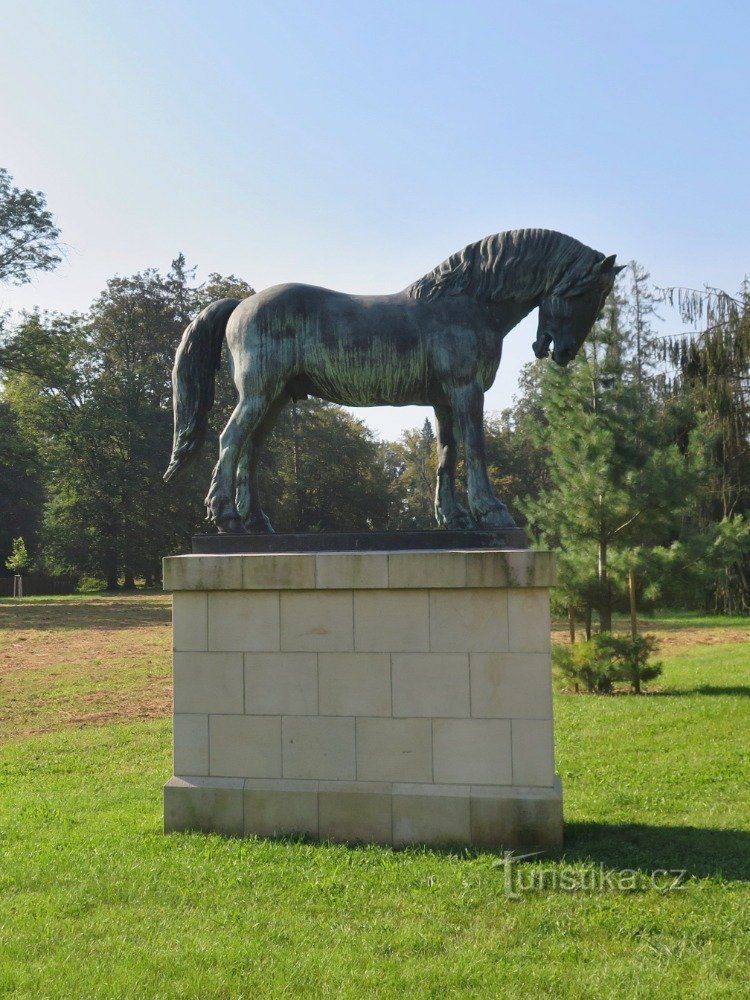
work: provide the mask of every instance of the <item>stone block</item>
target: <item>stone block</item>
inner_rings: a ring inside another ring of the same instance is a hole
[[[173,625],[173,649],[179,651],[208,651],[208,596],[206,592],[199,592],[179,591],[174,594],[172,619]]]
[[[163,558],[163,590],[168,591],[193,590],[210,592],[220,590],[240,590],[242,586],[242,571],[241,556],[216,555],[182,555]]]
[[[313,553],[275,554],[259,553],[241,556],[243,589],[248,590],[299,590],[314,589],[316,585],[316,557]]]
[[[508,720],[485,719],[433,719],[433,731],[434,781],[439,783],[496,784],[512,784],[513,776],[511,758],[511,724]]]
[[[318,716],[308,717],[289,716],[283,718],[282,738],[283,746],[283,778],[303,778],[327,780],[353,780],[356,776],[355,749],[355,723],[353,718],[339,718]]]
[[[281,738],[281,721],[279,716],[238,716],[212,715],[209,719],[209,767],[211,776],[269,778],[281,777],[282,771]]]
[[[209,649],[219,651],[278,651],[280,647],[279,640],[279,597],[277,592],[250,592],[209,593],[208,612],[208,625]]]
[[[190,832],[217,833],[229,836],[243,836],[243,780],[197,777],[174,777],[164,785],[164,832]]]
[[[552,710],[550,659],[548,654],[530,653],[471,653],[470,660],[472,716],[480,718],[523,718],[552,720]]]
[[[508,611],[506,591],[489,589],[468,589],[464,590],[430,590],[430,650],[444,652],[487,652],[508,650]]]
[[[429,612],[427,591],[354,591],[354,622],[355,648],[359,651],[385,652],[396,651],[425,651],[429,649]]]
[[[174,706],[175,713],[242,713],[244,706],[243,658],[241,653],[195,652],[175,652],[173,656]]]
[[[515,719],[511,721],[512,731],[513,763],[513,784],[518,785],[551,787],[554,782],[554,754],[552,725],[550,721],[527,719]]]
[[[509,649],[514,652],[545,653],[549,654],[551,647],[551,631],[549,595],[547,590],[537,588],[522,590],[508,590]]]
[[[345,651],[353,649],[352,595],[350,591],[334,592],[280,592],[281,620],[281,649],[291,651]]]
[[[356,726],[357,768],[356,779],[366,781],[427,782],[432,781],[432,753],[431,724],[429,719],[386,719],[358,718]]]
[[[386,653],[349,653],[318,653],[319,712],[325,716],[391,716],[391,671],[390,656]]]
[[[204,714],[175,714],[173,718],[174,750],[173,758],[175,775],[207,776],[209,772],[208,731],[208,716]]]
[[[303,835],[318,837],[318,781],[306,781],[247,779],[244,785],[244,835],[268,836]]]
[[[435,845],[445,845],[454,843],[469,844],[471,839],[470,795],[468,787],[425,784],[410,785],[394,784],[393,789],[393,845],[398,846],[421,843]]]
[[[316,555],[317,586],[322,589],[376,589],[388,587],[388,554],[375,552],[365,553],[351,552],[349,553],[320,553]]]
[[[554,553],[529,550],[503,550],[501,551],[470,551],[466,553],[466,586],[470,588],[488,587],[505,588],[549,587],[555,584]]]
[[[244,660],[245,692],[244,712],[249,715],[316,715],[318,711],[318,680],[317,657],[315,653],[245,653]]]
[[[504,847],[515,851],[553,849],[561,847],[563,842],[563,809],[560,785],[559,781],[550,789],[527,788],[501,789],[494,788],[471,787],[471,843],[479,847]]]
[[[392,658],[393,717],[468,717],[470,712],[469,657],[464,653],[393,653]]]
[[[364,842],[388,844],[392,843],[392,799],[389,783],[331,782],[321,781],[319,787],[319,838],[339,842]]]
[[[452,552],[430,551],[426,552],[391,552],[388,557],[388,578],[390,589],[406,588],[463,588],[466,583],[466,553],[460,551]]]

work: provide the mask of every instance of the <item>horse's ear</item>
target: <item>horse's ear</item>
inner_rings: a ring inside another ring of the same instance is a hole
[[[616,265],[614,269],[615,274],[619,273],[625,269],[627,265]]]
[[[600,261],[599,268],[600,273],[608,273],[614,271],[618,271],[622,268],[615,268],[616,253]]]

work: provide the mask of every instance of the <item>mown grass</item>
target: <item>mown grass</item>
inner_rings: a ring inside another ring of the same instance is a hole
[[[0,762],[0,994],[26,998],[92,998],[435,997],[735,997],[743,995],[750,970],[750,846],[747,744],[750,698],[747,646],[726,633],[723,641],[669,648],[660,693],[642,697],[556,696],[558,767],[565,789],[566,845],[563,858],[508,863],[499,853],[355,848],[288,841],[230,840],[199,835],[161,835],[161,786],[170,774],[170,725],[165,717],[136,721],[123,710],[116,725],[92,718],[72,722],[62,697],[44,715],[44,733],[6,727]],[[109,610],[132,621],[115,632],[121,659],[109,661],[112,690],[123,692],[129,670],[139,686],[138,643],[160,642],[164,622],[147,621],[141,630],[126,602]],[[105,630],[88,618],[78,629],[69,622],[60,661],[103,684],[106,669],[93,666]],[[602,870],[635,870],[636,888],[602,885]],[[684,881],[669,891],[667,878],[649,879],[653,869],[685,870]],[[562,877],[587,885],[577,891],[563,891]],[[39,681],[31,657],[26,674],[32,686]],[[23,701],[23,684],[16,678],[14,692]]]

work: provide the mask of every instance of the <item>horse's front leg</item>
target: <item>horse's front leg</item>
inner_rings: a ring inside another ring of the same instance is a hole
[[[469,512],[457,503],[455,493],[455,474],[457,455],[457,448],[454,424],[454,414],[448,405],[434,405],[437,424],[437,454],[438,458],[437,481],[435,500],[435,516],[439,525],[452,529],[468,529],[474,526]]]
[[[495,496],[487,474],[484,439],[483,416],[484,394],[480,385],[475,381],[466,385],[454,386],[448,389],[449,401],[457,419],[464,445],[467,469],[469,506],[478,526],[488,528],[516,527],[515,523],[504,504]]]

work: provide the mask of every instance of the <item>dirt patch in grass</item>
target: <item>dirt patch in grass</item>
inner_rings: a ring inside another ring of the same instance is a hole
[[[67,727],[78,727],[165,716],[171,710],[171,599],[169,595],[125,595],[116,597],[25,602],[3,602],[0,606],[0,741]]]
[[[139,593],[128,595],[43,599],[20,601],[0,600],[0,742],[68,727],[82,728],[115,722],[164,717],[171,711],[171,596]],[[693,623],[668,618],[664,620],[640,620],[641,631],[658,635],[660,643],[659,656],[678,652],[688,647],[750,642],[750,624],[742,621],[714,625],[710,619]],[[558,620],[553,625],[554,641],[568,641],[567,623]],[[628,620],[617,620],[616,631],[627,631]]]
[[[652,634],[658,637],[660,651],[681,649],[692,646],[713,645],[732,643],[750,642],[750,622],[746,628],[741,624],[706,626],[694,626],[677,622],[663,622],[651,619],[638,620],[638,629],[641,634]],[[552,626],[552,641],[561,642],[569,642],[569,634],[567,622],[556,620]],[[630,633],[630,622],[613,622],[613,630],[620,634]],[[577,628],[576,633],[577,639],[585,639],[585,630]]]

